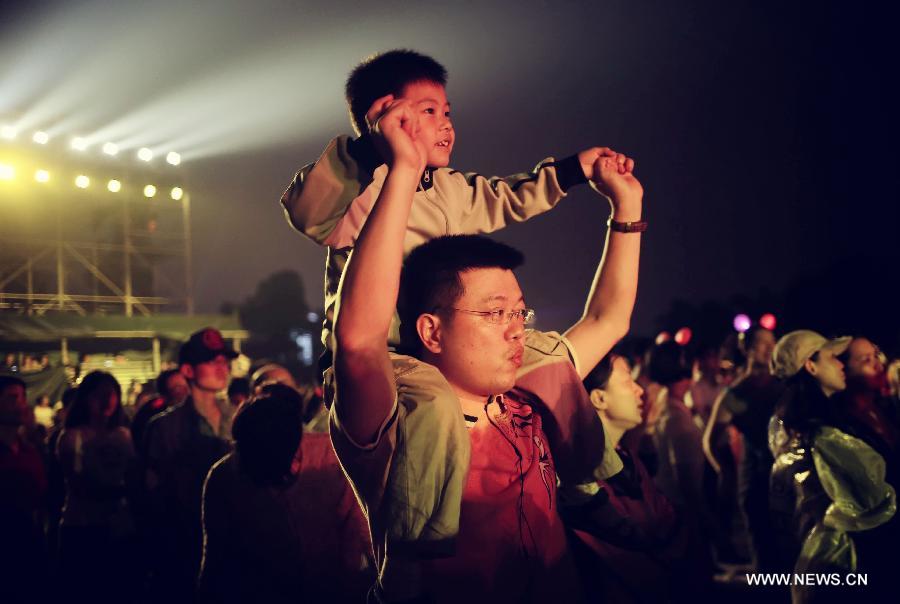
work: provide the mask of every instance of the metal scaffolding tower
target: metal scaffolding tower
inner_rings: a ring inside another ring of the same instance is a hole
[[[115,193],[107,189],[105,179],[81,190],[68,181],[55,183],[0,183],[0,310],[6,309],[40,316],[49,310],[74,312],[83,315],[123,314],[127,316],[149,315],[164,311],[193,314],[191,254],[190,197],[186,193],[176,201],[166,191],[148,199],[138,184],[124,185]],[[130,183],[143,183],[141,178],[133,177]]]

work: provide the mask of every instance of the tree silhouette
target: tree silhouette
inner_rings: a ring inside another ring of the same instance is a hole
[[[312,342],[315,346],[314,357],[322,351],[319,342],[320,325],[318,321],[321,311],[317,312],[315,318],[310,316],[310,309],[306,301],[304,284],[299,274],[291,269],[271,274],[260,282],[255,292],[236,307],[243,326],[252,334],[243,350],[254,359],[263,358],[283,364],[302,374],[312,375],[312,369],[302,366],[297,358],[299,350],[296,340],[298,335],[311,334]]]

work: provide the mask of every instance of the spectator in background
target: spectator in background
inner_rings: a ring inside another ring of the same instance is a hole
[[[651,354],[649,370],[650,378],[664,387],[659,396],[662,403],[656,428],[653,435],[659,466],[655,480],[660,489],[672,503],[685,525],[688,542],[688,551],[694,562],[685,578],[687,592],[696,595],[706,589],[712,574],[712,561],[710,555],[710,545],[713,534],[712,514],[704,495],[703,484],[705,462],[702,447],[702,432],[695,423],[684,401],[691,384],[691,365],[684,348],[672,340],[656,346]]]
[[[4,358],[3,369],[9,372],[15,372],[19,371],[18,363],[16,357],[16,353],[7,353]]]
[[[867,338],[858,335],[852,339],[846,351],[839,357],[846,369],[847,387],[843,392],[836,393],[833,400],[836,419],[841,430],[863,440],[884,458],[887,466],[887,478],[889,483],[896,484],[899,476],[897,465],[900,448],[900,426],[897,407],[890,398],[890,388],[884,359],[879,349]]]
[[[328,434],[328,410],[324,404],[321,387],[307,384],[302,386],[298,385],[291,373],[281,365],[271,363],[262,366],[253,373],[252,380],[254,392],[258,391],[263,385],[271,383],[282,383],[298,391],[303,399],[304,405],[304,432]]]
[[[707,345],[700,348],[694,362],[694,379],[689,391],[692,403],[691,410],[696,422],[702,431],[705,427],[715,402],[723,387],[719,378],[720,360],[719,347],[714,345]]]
[[[212,465],[230,451],[232,408],[223,397],[230,377],[230,362],[238,354],[226,345],[219,331],[208,327],[193,334],[179,351],[180,370],[190,386],[190,396],[181,404],[170,408],[151,419],[146,430],[146,486],[151,507],[152,533],[155,539],[153,560],[156,564],[153,597],[158,600],[166,598],[182,601],[190,598],[194,592],[200,564],[202,544],[201,515],[201,499],[203,483]]]
[[[45,430],[49,430],[53,427],[54,421],[54,415],[49,396],[45,394],[40,396],[37,401],[34,410],[35,420],[38,425],[42,426]]]
[[[851,338],[828,339],[813,331],[801,330],[784,335],[775,347],[772,360],[772,373],[788,381],[775,413],[789,437],[772,468],[772,524],[769,529],[780,538],[792,536],[796,539],[791,549],[778,548],[787,565],[793,557],[795,573],[868,573],[869,587],[860,589],[859,595],[870,601],[889,601],[896,564],[890,553],[896,546],[896,541],[885,527],[896,511],[896,495],[893,487],[885,481],[884,459],[863,441],[837,429],[830,397],[846,388],[843,365],[836,356],[847,350]],[[847,594],[833,588],[796,585],[792,588],[792,601],[846,601]]]
[[[135,577],[130,565],[134,549],[134,524],[127,498],[126,480],[134,462],[134,450],[121,401],[121,387],[113,376],[100,370],[87,374],[79,386],[57,446],[57,455],[65,477],[66,493],[60,525],[60,566],[63,588],[71,593],[78,593],[100,602],[118,601],[127,592]]]
[[[139,407],[133,419],[131,427],[133,442],[138,453],[143,456],[145,452],[146,445],[144,441],[146,428],[151,419],[167,409],[183,403],[190,393],[188,381],[178,369],[168,369],[161,372],[156,380],[155,385],[157,396],[149,400]]]
[[[34,599],[33,590],[48,565],[41,532],[47,487],[46,475],[41,453],[24,435],[23,430],[28,423],[31,409],[26,401],[26,384],[18,377],[0,376],[0,543],[0,601],[7,602],[29,601]]]
[[[65,476],[57,454],[59,439],[64,429],[68,412],[71,408],[77,395],[77,387],[69,387],[63,393],[62,398],[56,409],[54,424],[47,437],[47,472],[48,486],[46,531],[48,547],[51,557],[58,562],[59,528],[66,493]]]
[[[721,430],[731,423],[741,434],[743,447],[738,469],[738,498],[750,535],[755,566],[762,571],[772,571],[776,562],[773,538],[769,523],[769,474],[773,460],[767,441],[769,421],[783,390],[783,383],[770,373],[769,366],[775,342],[773,331],[757,326],[744,334],[746,365],[742,375],[719,397],[714,406],[704,436],[704,451],[710,464],[717,472],[721,471],[721,465],[713,453],[722,437]]]
[[[682,553],[683,541],[678,539],[677,531],[679,523],[671,504],[655,485],[638,457],[620,443],[622,435],[641,423],[642,389],[633,379],[628,361],[625,357],[610,354],[605,357],[583,381],[603,425],[605,436],[615,448],[623,462],[623,470],[611,477],[597,482],[598,489],[590,505],[576,507],[562,506],[561,513],[573,535],[572,548],[586,592],[592,595],[593,600],[605,602],[630,602],[669,601],[677,591],[673,587],[675,560]]]
[[[203,506],[204,552],[200,575],[201,601],[213,603],[261,601],[276,604],[280,602],[363,602],[375,572],[367,562],[370,549],[366,523],[346,479],[338,466],[330,477],[304,457],[302,425],[303,402],[297,391],[283,384],[267,384],[240,408],[234,422],[235,451],[214,464],[204,486]]]
[[[886,369],[890,395],[892,404],[896,406],[900,403],[900,359],[895,359],[889,363]]]
[[[235,377],[230,381],[227,391],[227,395],[230,405],[235,409],[239,408],[250,396],[251,384],[249,379],[245,377]]]

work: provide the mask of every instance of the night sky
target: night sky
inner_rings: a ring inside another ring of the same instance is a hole
[[[34,114],[35,127],[58,125],[66,136],[125,122],[154,141],[178,144],[193,205],[197,309],[209,312],[247,297],[263,277],[282,269],[297,269],[306,283],[309,305],[320,306],[324,251],[290,230],[277,202],[296,169],[317,157],[333,134],[351,132],[342,95],[343,79],[354,64],[374,51],[410,46],[446,64],[457,139],[452,166],[497,175],[531,168],[547,155],[564,156],[594,145],[607,145],[634,157],[644,189],[647,221],[634,331],[650,335],[675,300],[785,299],[792,291],[794,327],[809,309],[809,326],[825,330],[864,329],[886,343],[900,340],[895,288],[900,257],[897,175],[897,56],[893,17],[880,3],[746,2],[384,2],[362,8],[351,2],[136,2],[3,3],[0,19],[0,120]],[[537,309],[542,329],[564,328],[577,319],[603,244],[606,203],[581,186],[550,213],[497,235],[525,252],[528,262],[519,274],[529,305]]]

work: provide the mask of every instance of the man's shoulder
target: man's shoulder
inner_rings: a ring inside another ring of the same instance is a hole
[[[538,370],[563,370],[568,371],[570,367],[574,369],[576,364],[574,352],[565,337],[554,331],[545,332],[534,330],[526,330],[524,338],[524,346],[523,361],[517,375],[520,379],[526,375]]]
[[[180,404],[168,408],[151,417],[147,423],[145,440],[149,443],[163,439],[171,438],[175,434],[180,433],[189,420],[193,408],[189,408],[192,404],[190,398],[188,400]]]

